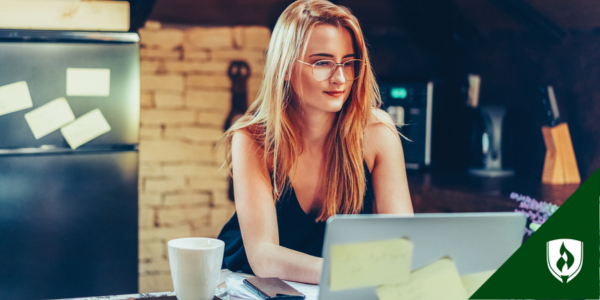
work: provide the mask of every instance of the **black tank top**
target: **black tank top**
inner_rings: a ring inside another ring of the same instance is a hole
[[[280,246],[318,257],[322,257],[322,252],[325,230],[325,222],[321,221],[317,221],[312,217],[306,214],[301,207],[292,188],[289,188],[284,191],[276,206],[277,221],[279,232],[279,242]],[[242,239],[237,213],[236,212],[224,227],[217,238],[225,242],[224,256],[222,268],[226,268],[232,271],[239,271],[250,274],[254,274],[249,264],[246,254]],[[365,162],[363,161],[365,172],[366,190],[363,202],[363,207],[360,214],[373,214],[373,208],[374,194],[371,175]]]

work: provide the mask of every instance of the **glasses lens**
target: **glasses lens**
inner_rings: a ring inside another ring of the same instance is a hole
[[[333,61],[323,60],[324,61],[319,61],[314,64],[313,67],[313,75],[316,80],[321,81],[328,79],[332,74],[333,71],[335,67],[335,63]]]
[[[343,68],[344,75],[347,80],[353,80],[357,78],[360,72],[360,61],[358,60],[349,60],[351,61],[344,62],[342,69]]]

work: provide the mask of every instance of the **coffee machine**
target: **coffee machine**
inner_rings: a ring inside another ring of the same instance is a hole
[[[503,160],[503,155],[507,138],[506,113],[506,107],[498,105],[480,105],[478,109],[479,115],[474,124],[472,136],[472,150],[474,157],[474,167],[469,168],[469,174],[481,177],[506,177],[514,175],[514,170],[505,168]]]
[[[404,152],[405,164],[406,168],[418,170],[431,164],[431,147],[433,94],[434,84],[432,81],[423,81],[421,82],[384,82],[379,85],[384,108],[390,115],[397,127],[399,131],[406,139],[401,139]]]

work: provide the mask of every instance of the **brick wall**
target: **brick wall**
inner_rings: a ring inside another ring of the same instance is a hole
[[[214,148],[223,131],[223,124],[231,106],[230,80],[227,75],[227,69],[231,60],[245,60],[250,66],[252,75],[248,84],[248,98],[251,102],[257,93],[263,69],[263,55],[270,38],[270,31],[264,27],[167,27],[155,22],[148,22],[139,32],[141,39],[141,107],[139,197],[139,292],[172,291],[173,287],[170,274],[166,242],[171,239],[183,237],[216,237],[224,224],[233,215],[235,208],[227,197],[227,169],[219,169],[223,161],[223,153]]]

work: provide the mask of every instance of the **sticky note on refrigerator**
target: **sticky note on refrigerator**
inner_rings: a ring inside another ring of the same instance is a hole
[[[3,86],[0,86],[0,116],[14,112],[32,107],[33,105],[29,91],[28,86],[26,81],[21,81]]]
[[[66,82],[67,96],[101,96],[105,97],[110,95],[110,69],[94,68],[67,68],[67,78]]]
[[[99,109],[94,109],[65,126],[61,128],[61,132],[72,149],[74,149],[111,130],[112,129]]]
[[[333,245],[331,248],[331,268],[330,287],[331,291],[404,282],[410,279],[410,268],[412,255],[413,245],[408,239],[394,239],[378,241],[339,245]]]
[[[392,284],[379,286],[375,289],[380,300],[437,300],[441,299],[450,300],[463,300],[468,299],[467,293],[462,283],[461,279],[454,263],[451,259],[444,258],[419,269],[413,272],[409,281],[404,283]]]
[[[66,99],[61,97],[56,99],[25,114],[24,116],[35,138],[38,139],[46,135],[75,120],[74,115]]]
[[[490,277],[494,274],[495,270],[490,270],[492,271],[487,271],[470,274],[465,275],[461,276],[461,279],[469,297],[473,295]]]

